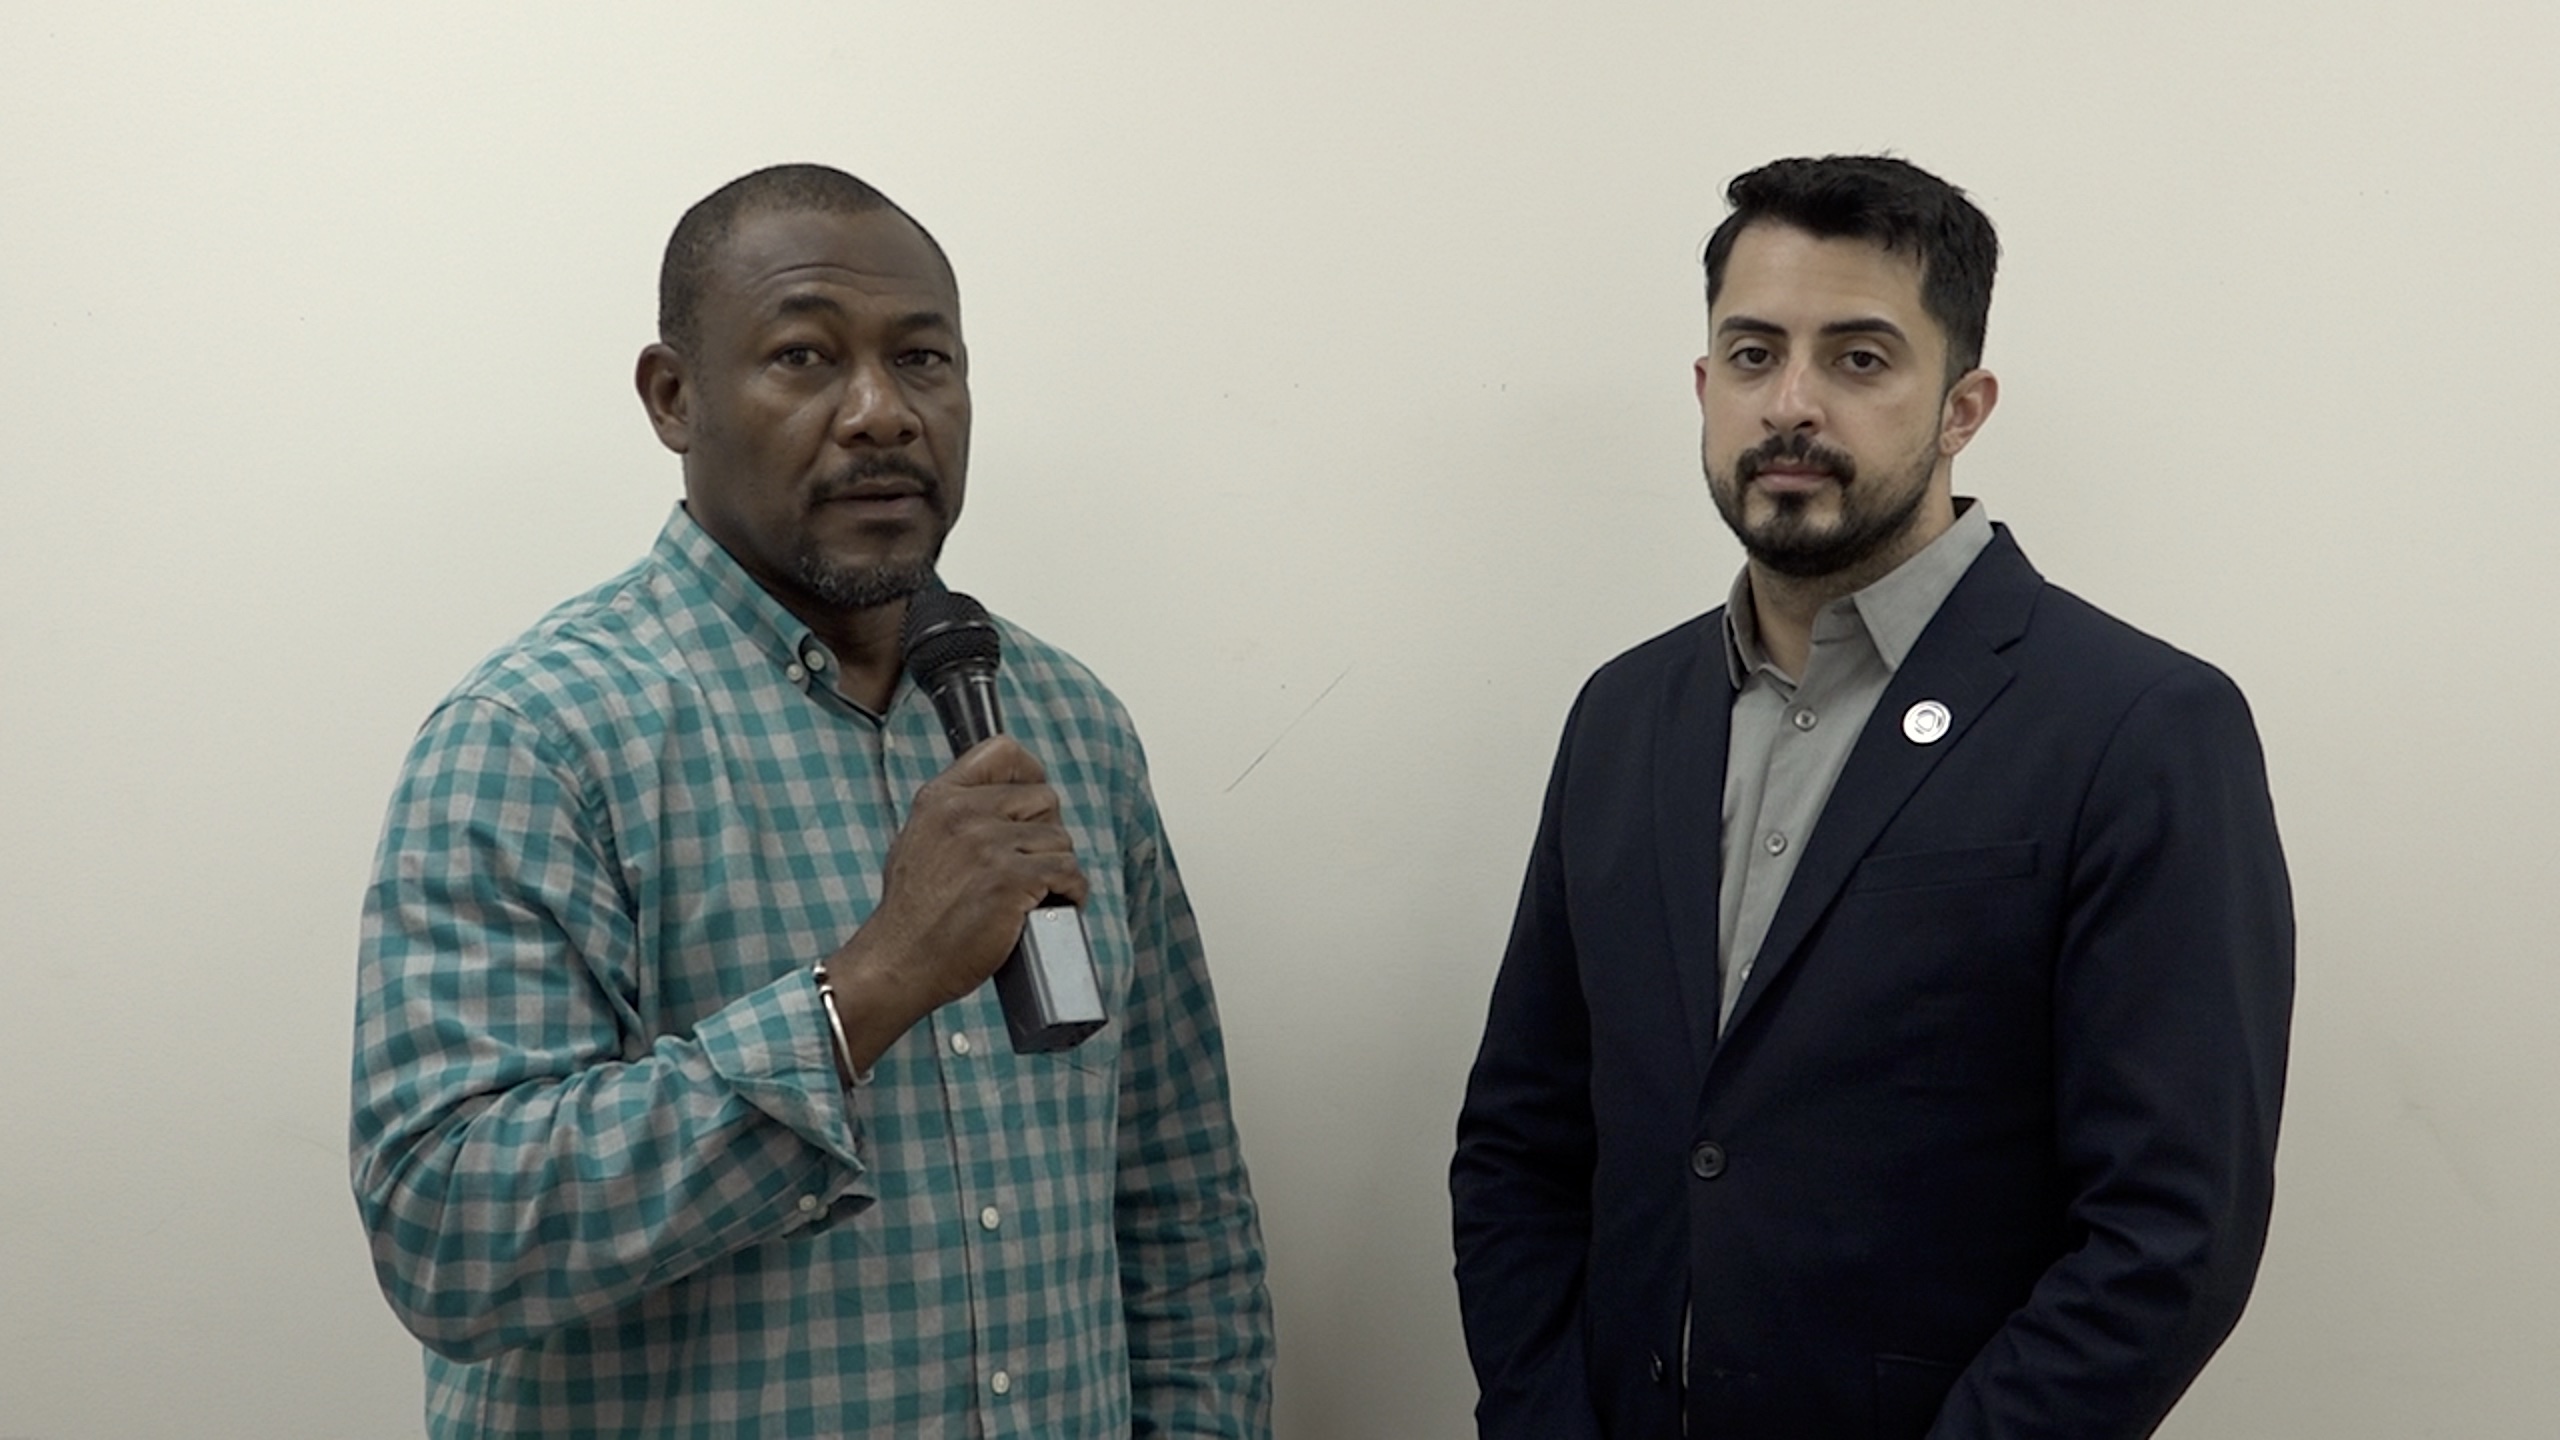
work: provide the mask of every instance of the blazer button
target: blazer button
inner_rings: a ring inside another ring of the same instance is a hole
[[[1701,1142],[1693,1148],[1690,1158],[1690,1169],[1701,1180],[1713,1180],[1724,1174],[1727,1167],[1727,1154],[1720,1145],[1714,1142]]]
[[[1666,1374],[1666,1366],[1662,1356],[1657,1352],[1650,1354],[1650,1376],[1653,1383],[1659,1385],[1664,1382]]]

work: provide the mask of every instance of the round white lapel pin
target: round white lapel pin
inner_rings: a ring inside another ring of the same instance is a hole
[[[1935,743],[1947,734],[1951,725],[1951,713],[1945,705],[1935,700],[1924,700],[1913,705],[1906,711],[1902,723],[1903,732],[1909,741],[1923,745]]]

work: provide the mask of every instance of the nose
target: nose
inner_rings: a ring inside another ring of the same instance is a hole
[[[850,373],[834,425],[834,440],[847,448],[861,447],[898,448],[913,442],[921,435],[922,423],[895,371],[885,364],[874,362],[856,366]]]
[[[1823,418],[1816,376],[1808,358],[1791,358],[1778,375],[1769,393],[1769,402],[1763,417],[1763,428],[1774,435],[1819,430]]]

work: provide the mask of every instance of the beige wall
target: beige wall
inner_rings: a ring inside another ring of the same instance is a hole
[[[2560,10],[2538,3],[1378,4],[137,5],[9,0],[0,40],[0,917],[0,1436],[336,1437],[416,1434],[415,1352],[371,1288],[340,1155],[355,913],[386,791],[410,730],[469,661],[644,547],[676,490],[628,389],[664,233],[684,204],[736,173],[782,157],[833,160],[874,178],[937,229],[964,277],[980,419],[970,509],[947,563],[954,580],[1087,658],[1136,712],[1213,947],[1281,1307],[1287,1440],[1456,1440],[1472,1397],[1453,1318],[1442,1180],[1452,1119],[1554,734],[1581,676],[1612,653],[1718,600],[1737,558],[1697,483],[1687,365],[1702,339],[1695,255],[1729,174],[1777,154],[1892,147],[1974,190],[2010,247],[1989,343],[2005,403],[1959,471],[2053,578],[2230,669],[2258,707],[2298,883],[2303,967],[2279,1215],[2255,1305],[2166,1432],[2175,1437],[2543,1436],[2560,1410],[2560,977],[2554,601],[2560,494],[2547,440],[2560,329]]]

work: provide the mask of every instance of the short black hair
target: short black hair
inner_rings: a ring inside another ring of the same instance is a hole
[[[796,163],[767,167],[732,180],[693,205],[679,220],[667,243],[660,272],[658,325],[661,342],[688,356],[699,343],[699,305],[719,251],[745,215],[780,211],[861,214],[890,209],[913,225],[949,271],[949,262],[938,242],[914,217],[873,186],[842,170],[819,164]]]
[[[1755,223],[1779,223],[1825,239],[1858,238],[1916,258],[1921,266],[1923,307],[1946,331],[1949,345],[1946,380],[1949,384],[1981,362],[1999,246],[1992,223],[1959,189],[1902,159],[1879,155],[1780,159],[1734,178],[1725,192],[1732,211],[1709,238],[1704,255],[1707,303],[1714,305],[1731,251],[1740,233]]]

